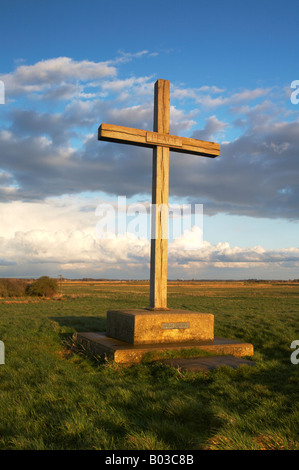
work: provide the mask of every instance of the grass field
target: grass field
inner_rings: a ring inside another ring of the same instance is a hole
[[[0,299],[0,339],[5,343],[5,364],[0,366],[0,449],[96,449],[119,450],[272,449],[299,449],[299,366],[291,363],[291,343],[299,338],[299,283],[185,282],[169,282],[169,306],[215,314],[215,335],[239,339],[253,343],[255,367],[246,366],[236,370],[225,367],[206,373],[184,372],[156,363],[122,367],[111,362],[102,362],[70,350],[67,346],[74,331],[105,331],[106,311],[112,308],[142,308],[148,305],[149,285],[145,282],[63,282],[61,296],[54,299],[23,298],[13,299]]]

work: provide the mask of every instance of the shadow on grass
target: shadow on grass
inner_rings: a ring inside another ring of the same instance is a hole
[[[88,316],[74,316],[66,316],[50,317],[51,320],[57,322],[61,327],[65,327],[72,331],[64,331],[59,333],[59,336],[64,347],[68,350],[88,358],[96,365],[101,364],[105,362],[105,358],[95,355],[89,349],[78,343],[74,337],[74,334],[81,332],[94,332],[105,331],[106,323],[106,319],[102,317]]]
[[[106,327],[106,318],[91,316],[60,316],[58,317],[50,317],[50,319],[56,322],[61,326],[69,327],[73,329],[77,332],[88,332],[105,331]]]

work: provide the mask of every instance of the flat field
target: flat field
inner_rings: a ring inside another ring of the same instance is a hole
[[[185,372],[157,363],[146,363],[125,367],[88,356],[79,350],[72,350],[71,335],[77,331],[105,331],[106,310],[114,308],[140,308],[148,306],[149,286],[148,282],[63,281],[61,288],[61,295],[53,299],[26,298],[0,299],[0,339],[5,343],[5,364],[0,365],[0,449],[63,449],[150,450],[278,449],[299,450],[299,364],[291,363],[291,343],[299,338],[299,282],[169,282],[168,306],[215,314],[215,335],[253,343],[255,367],[244,366],[236,370],[225,367],[206,373]]]

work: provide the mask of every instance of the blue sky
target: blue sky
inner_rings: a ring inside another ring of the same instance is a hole
[[[192,1],[100,1],[13,0],[1,4],[1,38],[0,77],[5,86],[5,103],[0,106],[0,211],[1,229],[0,276],[64,275],[68,277],[86,277],[149,278],[149,240],[131,236],[102,240],[95,235],[98,219],[94,212],[100,203],[115,203],[118,196],[127,196],[127,202],[150,202],[151,182],[151,151],[97,141],[97,129],[102,121],[152,130],[153,83],[160,77],[171,81],[171,133],[221,143],[221,156],[214,160],[176,154],[170,155],[170,203],[203,204],[203,224],[192,236],[203,236],[202,248],[188,252],[182,248],[185,234],[169,246],[169,278],[267,278],[286,279],[299,278],[298,215],[299,178],[298,161],[299,144],[298,121],[299,106],[291,103],[291,82],[299,78],[297,57],[299,4],[295,1]]]

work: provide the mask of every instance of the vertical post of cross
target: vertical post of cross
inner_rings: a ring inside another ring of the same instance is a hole
[[[157,145],[153,151],[153,168],[152,191],[152,219],[151,254],[150,277],[150,309],[167,309],[167,261],[168,239],[168,205],[169,183],[169,147],[161,146]],[[154,131],[163,134],[169,134],[170,96],[170,81],[159,79],[155,84],[154,115]]]

